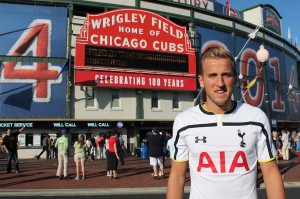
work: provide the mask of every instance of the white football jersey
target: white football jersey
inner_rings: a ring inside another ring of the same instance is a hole
[[[232,109],[222,114],[214,114],[205,110],[201,105],[192,108],[179,114],[175,120],[173,128],[174,148],[172,156],[175,162],[189,161],[189,165],[191,180],[191,186],[190,199],[257,199],[256,185],[257,175],[257,161],[266,162],[273,160],[275,158],[276,150],[272,143],[269,123],[265,113],[259,108],[243,103],[234,102]]]

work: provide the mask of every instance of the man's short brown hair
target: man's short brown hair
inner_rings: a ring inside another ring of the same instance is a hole
[[[234,78],[236,79],[237,78],[237,74],[236,65],[234,58],[232,56],[229,51],[221,47],[209,47],[211,48],[207,48],[202,54],[200,58],[200,67],[199,74],[202,75],[203,75],[203,64],[206,59],[217,59],[222,58],[229,59],[231,60],[231,64]]]

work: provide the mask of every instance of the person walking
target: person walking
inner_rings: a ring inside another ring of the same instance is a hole
[[[100,136],[100,132],[96,138],[95,137],[96,151],[96,155],[97,159],[100,159],[100,149],[99,145],[101,134]]]
[[[39,155],[35,156],[35,159],[39,160],[42,154],[46,151],[46,159],[49,159],[50,157],[50,136],[47,134],[46,134],[42,142],[43,148]]]
[[[174,149],[173,147],[174,145],[174,140],[172,136],[170,137],[172,138],[168,139],[168,140],[166,148],[168,152],[169,155],[170,153],[169,157],[170,161],[170,165],[172,166],[172,161],[173,157],[171,155]]]
[[[120,165],[125,165],[124,159],[124,155],[123,151],[124,141],[120,135],[120,133],[118,133],[116,134],[117,148],[118,155],[119,157]]]
[[[66,131],[65,129],[60,133],[62,133],[61,137],[58,138],[55,144],[55,146],[58,150],[58,167],[56,175],[57,177],[58,175],[59,179],[69,179],[68,172],[68,148],[69,146],[68,139],[66,136]]]
[[[96,152],[96,142],[94,134],[92,132],[90,139],[89,138],[90,142],[90,149],[91,161],[94,161],[95,160]]]
[[[295,155],[296,153],[297,143],[295,141],[295,137],[297,136],[297,132],[294,130],[293,132],[292,130],[291,137],[291,153],[292,151]]]
[[[113,179],[118,179],[117,174],[117,167],[119,158],[118,153],[117,145],[116,134],[113,130],[110,134],[110,137],[108,142],[109,146],[109,164],[110,178]]]
[[[182,199],[185,181],[185,175],[187,168],[187,162],[189,162],[190,178],[191,178],[190,199],[206,198],[213,199],[227,198],[234,199],[257,199],[256,181],[257,181],[256,169],[258,161],[263,175],[268,198],[285,199],[285,192],[281,174],[275,161],[276,151],[273,145],[269,120],[264,112],[260,109],[245,103],[242,103],[231,100],[232,95],[237,79],[237,74],[235,61],[231,54],[225,49],[221,47],[210,47],[203,52],[200,59],[200,67],[198,79],[201,87],[205,90],[206,100],[202,103],[181,113],[176,116],[173,126],[174,148],[172,155],[173,157],[173,163],[170,174],[167,189],[167,199]]]
[[[58,152],[56,146],[55,148],[55,144],[57,140],[57,135],[54,137],[53,137],[51,145],[51,155],[50,155],[52,159],[57,159],[58,157]]]
[[[298,162],[300,162],[300,132],[298,132],[295,138],[295,141],[297,141],[297,146],[296,150],[298,158]]]
[[[296,136],[295,139],[296,143],[297,141],[297,146],[296,150],[299,154],[300,150],[300,131],[299,131]]]
[[[107,168],[106,166],[107,175],[108,177],[112,176],[110,174],[110,159],[109,144],[109,139],[111,135],[111,131],[108,131],[105,136],[105,148],[106,146],[105,152],[107,166],[106,164]]]
[[[164,140],[165,138],[166,151],[165,158],[170,158],[170,152],[171,151],[167,150],[167,144],[170,138],[171,140],[172,136],[170,132],[165,132],[165,136]]]
[[[90,139],[86,139],[86,143],[88,150],[87,155],[87,159],[90,159],[91,148],[91,144]]]
[[[80,178],[80,165],[81,167],[82,175],[82,179],[85,179],[85,164],[86,154],[88,149],[86,143],[85,144],[85,139],[84,135],[80,135],[78,139],[79,140],[74,143],[74,160],[76,164],[76,174],[75,180],[79,180]]]
[[[97,153],[98,159],[102,159],[100,160],[104,159],[104,151],[105,143],[105,139],[103,135],[104,134],[100,134],[99,132],[99,135],[96,140],[97,149]]]
[[[278,159],[280,152],[279,148],[278,147],[279,143],[279,139],[277,131],[272,131],[272,137],[273,147],[274,145],[276,152],[277,150],[276,157],[276,161],[278,164]]]
[[[5,152],[7,155],[7,165],[6,169],[7,173],[11,173],[11,165],[12,159],[14,162],[14,168],[16,173],[19,173],[20,171],[19,167],[18,152],[17,154],[18,148],[18,135],[24,130],[25,126],[24,126],[16,132],[12,132],[12,129],[7,129],[7,134],[3,139],[3,148]]]
[[[280,131],[282,132],[282,148],[283,160],[288,161],[289,159],[289,136],[285,130]]]
[[[158,133],[160,132],[156,126],[155,128],[153,128],[152,132],[153,133],[148,136],[149,154],[150,160],[150,164],[153,168],[154,175],[153,176],[154,179],[159,179],[159,177],[165,178],[164,171],[164,166],[163,164],[164,160],[163,153],[164,141],[164,137]]]

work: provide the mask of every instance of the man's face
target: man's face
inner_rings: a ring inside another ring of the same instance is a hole
[[[222,110],[227,110],[231,108],[231,100],[230,100],[233,90],[234,85],[236,80],[233,74],[231,63],[230,59],[220,58],[214,59],[216,58],[207,58],[203,63],[203,74],[198,76],[198,78],[201,87],[205,89],[207,97],[206,103],[208,108],[209,106],[210,111],[217,113]]]
[[[7,129],[7,135],[10,136],[11,134],[11,129]]]

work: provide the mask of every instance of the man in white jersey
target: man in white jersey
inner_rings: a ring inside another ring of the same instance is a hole
[[[204,51],[200,60],[200,74],[198,77],[200,86],[205,89],[206,95],[206,102],[200,105],[187,110],[177,116],[174,122],[173,130],[174,148],[172,156],[173,158],[173,163],[169,179],[167,193],[167,199],[182,199],[183,195],[187,162],[189,162],[191,181],[190,199],[257,199],[256,183],[257,177],[257,161],[259,162],[265,182],[268,199],[285,199],[285,193],[281,176],[275,158],[276,152],[275,148],[272,144],[272,139],[270,131],[270,125],[264,112],[257,108],[243,103],[239,103],[231,100],[232,91],[236,81],[237,74],[234,60],[228,51],[222,48],[217,47],[213,47]]]

